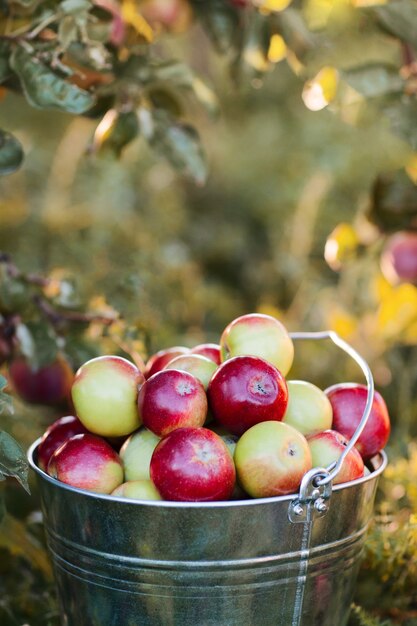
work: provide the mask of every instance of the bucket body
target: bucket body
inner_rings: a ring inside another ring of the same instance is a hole
[[[38,478],[49,551],[53,561],[63,626],[346,626],[367,526],[371,519],[378,478],[387,463],[384,452],[373,458],[373,472],[362,479],[334,487],[326,514],[310,523],[291,523],[288,514],[293,496],[254,500],[207,503],[141,502],[100,495],[72,488],[51,478],[36,466],[36,441],[29,452],[29,460]],[[306,549],[306,533],[310,539]]]

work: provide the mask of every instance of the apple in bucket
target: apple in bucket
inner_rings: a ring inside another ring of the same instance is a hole
[[[60,418],[51,424],[44,433],[38,447],[38,464],[45,472],[50,458],[56,449],[60,447],[67,440],[76,435],[88,432],[87,430],[77,417],[71,415]]]
[[[255,356],[238,356],[227,360],[218,367],[209,384],[207,391],[210,409],[216,421],[233,434],[240,435],[256,423],[271,420],[281,420],[286,410],[288,398],[287,386],[284,378],[277,368],[265,360]]]
[[[272,316],[261,314],[248,314],[237,318],[230,323],[222,333],[220,341],[222,362],[234,356],[250,355],[260,357],[274,365],[285,377],[291,367],[294,356],[294,346],[292,340],[283,324]]]
[[[301,380],[291,380],[287,381],[288,395],[288,404],[283,419],[284,422],[294,427],[306,436],[331,428],[333,415],[332,412],[332,406],[326,394],[317,386],[307,381]]]
[[[137,407],[138,388],[144,383],[144,377],[137,367],[126,359],[116,356],[102,356],[90,360],[80,367],[76,373],[72,388],[72,398],[76,414],[80,420],[89,431],[102,436],[113,437],[128,435],[140,426],[141,422]]]
[[[234,457],[238,479],[244,490],[254,498],[278,496],[295,493],[299,487],[304,474],[312,468],[312,457],[307,441],[304,436],[291,426],[282,422],[274,421],[267,421],[257,424],[245,432],[237,442]]]
[[[207,399],[203,384],[195,377],[187,372],[174,369],[165,369],[148,378],[139,391],[138,402],[139,413],[144,425],[155,434],[161,437],[166,435],[175,429],[183,427],[199,427],[204,424],[207,414]]]
[[[326,389],[325,392],[330,401],[333,411],[333,417],[332,428],[350,439],[353,435],[362,417],[365,408],[368,391],[366,386],[358,383],[339,383]],[[370,414],[364,429],[357,442],[356,446],[364,460],[370,459],[382,449],[383,449],[388,441],[390,433],[390,420],[386,403],[379,392],[375,391],[374,397]]]
[[[103,438],[90,434],[80,434],[74,436],[59,447],[53,454],[48,462],[47,473],[52,477],[71,486],[97,493],[109,494],[123,482],[123,466],[119,456]]]
[[[151,459],[150,470],[151,479],[164,499],[178,501],[200,502],[230,499],[234,489],[236,474],[232,457],[226,444],[219,435],[206,428],[180,428],[173,431],[163,438],[156,448]]]
[[[338,460],[348,444],[348,440],[338,432],[329,429],[307,438],[311,453],[313,466],[328,467]],[[364,476],[364,462],[359,452],[356,448],[352,448],[347,455],[341,467],[340,471],[334,479],[332,484],[337,484],[351,481]]]

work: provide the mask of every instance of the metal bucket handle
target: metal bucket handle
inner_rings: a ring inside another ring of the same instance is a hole
[[[294,332],[289,334],[294,341],[299,339],[316,340],[329,339],[336,345],[349,355],[361,368],[367,382],[367,398],[363,414],[355,432],[337,461],[326,468],[314,468],[305,474],[301,483],[298,497],[290,503],[289,518],[291,522],[305,522],[313,516],[319,517],[325,514],[328,508],[326,501],[330,498],[332,489],[332,482],[339,472],[346,457],[355,445],[365,427],[372,409],[374,394],[374,381],[370,368],[364,359],[346,342],[335,331],[321,331],[317,332]]]

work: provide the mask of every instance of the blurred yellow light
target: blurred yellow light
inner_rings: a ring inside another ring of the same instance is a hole
[[[381,303],[378,313],[378,329],[386,338],[400,338],[408,342],[413,343],[417,343],[417,333],[414,337],[414,331],[417,330],[416,326],[417,322],[417,288],[413,285],[405,283],[392,289],[390,296],[384,299]]]
[[[123,0],[122,7],[122,17],[124,22],[131,25],[136,31],[140,35],[149,43],[153,41],[154,35],[152,28],[142,15],[138,12],[137,3],[133,0]]]
[[[345,261],[353,258],[359,243],[358,235],[352,225],[348,223],[340,223],[332,232],[329,236],[325,244],[324,257],[329,266],[336,271],[340,269]]]
[[[407,163],[405,167],[405,170],[410,179],[416,184],[417,184],[417,153],[414,153],[410,158]]]
[[[94,133],[94,139],[93,143],[96,148],[100,146],[107,138],[110,130],[112,128],[115,121],[117,117],[117,111],[114,109],[109,109],[104,116],[98,125]]]
[[[274,34],[271,38],[267,55],[270,62],[274,63],[278,63],[286,57],[286,52],[287,48],[284,40],[279,34]]]
[[[356,318],[340,307],[336,306],[329,310],[327,318],[327,322],[328,326],[343,338],[349,339],[356,333],[358,326],[358,322]]]
[[[291,4],[292,0],[257,0],[256,4],[259,6],[262,11],[269,12],[279,12],[284,10]]]
[[[311,80],[306,83],[303,90],[302,95],[303,100],[307,108],[312,111],[318,111],[326,107],[329,103],[333,101],[336,95],[339,76],[338,72],[334,67],[326,66]]]
[[[263,73],[268,70],[268,61],[263,52],[263,51],[258,48],[250,46],[244,50],[243,57],[246,63],[256,70]]]
[[[379,5],[383,5],[388,3],[388,0],[351,0],[352,5],[359,8],[362,7],[367,7]]]

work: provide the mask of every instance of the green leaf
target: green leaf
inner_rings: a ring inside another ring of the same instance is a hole
[[[73,15],[87,11],[92,7],[92,3],[88,0],[65,0],[60,3],[60,8],[64,13]]]
[[[417,46],[417,31],[416,27],[417,19],[417,4],[412,0],[396,0],[398,1],[381,6],[374,7],[372,10],[377,17],[379,21],[387,31],[405,41]]]
[[[6,476],[8,476],[16,478],[26,491],[30,493],[28,482],[28,465],[24,451],[18,442],[6,432],[0,430],[0,480],[4,480]]]
[[[4,491],[2,490],[0,490],[0,525],[2,521],[6,512],[5,501],[4,495]]]
[[[0,40],[0,84],[6,80],[11,74],[11,70],[9,65],[10,47],[8,43]]]
[[[219,103],[216,95],[210,87],[187,65],[183,63],[175,61],[171,61],[160,64],[153,69],[154,78],[158,81],[171,83],[175,87],[191,91],[198,102],[205,107],[209,114],[214,115],[218,113],[219,109]]]
[[[118,157],[126,146],[138,136],[139,127],[137,115],[135,111],[122,112],[118,112],[113,109],[107,112],[103,119],[98,126],[95,133],[93,144],[93,152],[102,152],[109,151]]]
[[[18,140],[10,133],[0,129],[0,175],[10,174],[18,169],[23,162],[24,154],[22,146]]]
[[[20,341],[22,353],[26,356],[31,365],[35,369],[39,369],[51,364],[56,358],[58,351],[57,339],[50,327],[50,325],[43,321],[28,321],[25,325],[21,324],[17,327],[16,333]]]
[[[343,72],[343,78],[358,92],[369,98],[377,97],[392,93],[400,93],[403,91],[405,82],[395,67],[386,65],[376,64],[357,68]]]
[[[239,19],[239,12],[233,7],[231,3],[220,0],[212,0],[209,2],[195,2],[194,5],[197,14],[216,49],[221,53],[226,53],[236,44],[240,28]]]
[[[12,397],[8,394],[4,392],[4,390],[8,383],[6,378],[0,375],[0,414],[6,413],[11,414],[14,412],[13,403]]]
[[[78,87],[67,82],[56,74],[32,54],[28,53],[23,47],[19,46],[14,51],[11,58],[11,66],[19,77],[28,102],[33,106],[39,108],[52,108],[76,114],[82,114],[94,105],[95,99],[92,94]]]
[[[174,122],[165,118],[154,119],[155,123],[154,133],[150,139],[150,143],[155,150],[167,159],[174,167],[192,178],[196,184],[201,185],[205,183],[207,176],[207,167],[206,158],[197,131],[192,127],[186,124],[179,122]]]

